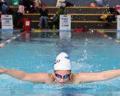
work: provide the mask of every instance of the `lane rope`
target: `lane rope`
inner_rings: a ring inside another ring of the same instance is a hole
[[[110,40],[114,40],[116,43],[120,43],[120,40],[119,39],[115,39],[109,36],[103,32],[97,30],[91,29],[89,30],[92,32],[96,32],[103,36],[104,37]]]
[[[6,46],[6,45],[10,43],[14,40],[18,38],[22,35],[26,33],[24,32],[19,34],[18,34],[4,41],[0,43],[0,48],[2,48]]]

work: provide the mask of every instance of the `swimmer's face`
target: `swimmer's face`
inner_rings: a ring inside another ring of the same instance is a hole
[[[71,72],[70,70],[56,70],[58,71],[54,71],[55,80],[59,83],[62,83],[60,84],[68,82],[70,80]]]

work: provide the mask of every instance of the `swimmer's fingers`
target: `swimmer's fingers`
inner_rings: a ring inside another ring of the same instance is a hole
[[[4,68],[0,68],[0,74],[5,73],[6,70]]]
[[[2,43],[0,44],[0,48],[3,48],[5,45],[6,44]]]

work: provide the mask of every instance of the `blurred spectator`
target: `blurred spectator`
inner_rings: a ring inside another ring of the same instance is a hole
[[[34,3],[34,9],[36,13],[37,11],[37,14],[41,5],[41,0],[35,0],[33,1]]]
[[[36,12],[38,11],[41,6],[47,6],[45,3],[40,0],[35,0],[33,1],[34,3],[34,8]]]
[[[22,1],[25,8],[25,12],[27,13],[32,12],[34,12],[34,4],[33,0],[22,0],[21,3]]]
[[[34,7],[38,9],[41,5],[42,4],[41,0],[34,0]]]
[[[101,7],[105,5],[104,2],[106,1],[102,0],[95,0],[95,1],[98,7],[99,6]]]
[[[110,15],[111,14],[113,15],[109,16],[108,15],[107,21],[108,19],[108,22],[116,21],[117,15],[119,15],[119,12],[113,7],[109,8]]]
[[[22,1],[20,1],[19,4],[17,12],[15,11],[13,14],[13,20],[14,28],[17,28],[22,29],[23,23],[22,21],[23,17],[23,16],[25,12],[24,2]]]
[[[104,4],[104,0],[93,0],[90,4],[91,7],[98,7],[96,6],[100,7],[102,7],[106,4]]]
[[[23,28],[22,35],[21,36],[22,40],[27,41],[29,41],[31,36],[31,19],[29,18],[25,18],[25,16],[22,20],[23,24],[22,30]]]
[[[107,21],[108,15],[109,14],[105,14],[100,16],[100,20],[105,21]]]
[[[110,13],[113,14],[118,15],[119,14],[115,7],[110,7],[109,10]]]
[[[23,14],[19,12],[14,12],[13,15],[13,20],[14,28],[22,29],[23,24],[22,20],[23,18]]]
[[[64,2],[66,7],[70,7],[75,5],[70,2],[66,1]]]
[[[2,1],[0,0],[0,16],[2,13]]]
[[[97,7],[97,6],[96,2],[91,2],[90,5],[90,7]]]
[[[60,6],[65,7],[70,7],[75,5],[70,2],[65,0],[57,0],[56,7],[62,7]]]
[[[115,7],[116,11],[120,14],[120,5],[116,5]]]
[[[0,0],[0,10],[2,14],[7,14],[9,9],[9,7],[6,1],[2,0]]]
[[[61,6],[65,7],[66,5],[65,4],[65,0],[57,0],[56,7],[61,7]]]
[[[24,14],[25,12],[25,8],[23,3],[22,0],[19,4],[18,9],[18,13]]]
[[[48,11],[44,5],[43,4],[39,10],[40,16],[39,27],[42,28],[48,28]]]
[[[56,13],[51,19],[51,23],[53,24],[49,24],[53,26],[51,27],[55,26],[55,28],[59,29],[59,21],[60,15],[65,14],[65,7],[60,7]]]
[[[110,24],[112,21],[116,21],[117,14],[118,16],[119,14],[119,12],[115,9],[117,8],[111,7],[108,9],[108,11],[110,15],[104,14],[106,15],[102,15],[100,18],[100,20],[109,22]]]

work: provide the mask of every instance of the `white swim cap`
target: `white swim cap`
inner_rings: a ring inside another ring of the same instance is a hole
[[[61,53],[57,55],[56,60],[56,61],[60,60],[64,58],[69,59],[69,57],[67,53],[63,52],[61,52]]]
[[[71,65],[70,61],[68,57],[68,54],[64,52],[62,52],[56,57],[56,61],[54,66],[54,70],[71,70]]]
[[[54,70],[71,70],[71,64],[69,59],[62,59],[59,61],[55,63],[57,64],[54,64]]]

